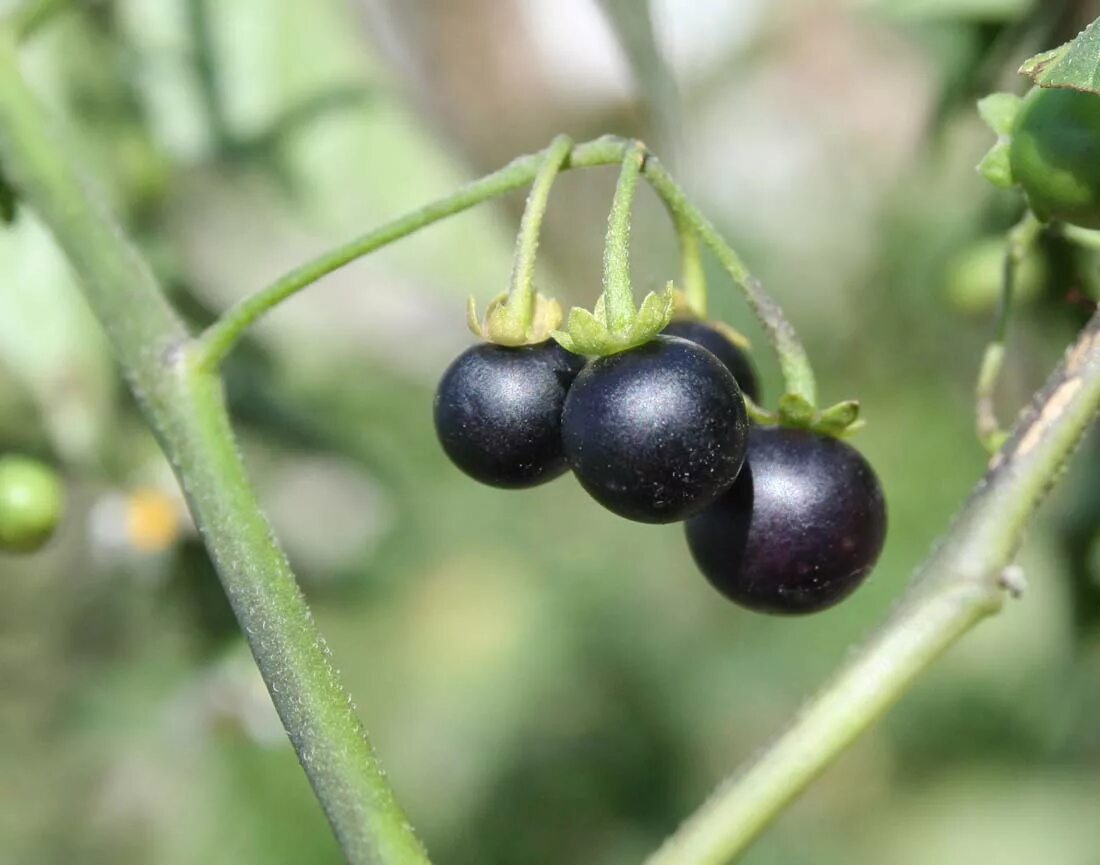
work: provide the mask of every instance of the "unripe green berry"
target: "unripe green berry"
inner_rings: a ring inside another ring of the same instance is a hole
[[[0,551],[30,553],[40,549],[52,536],[62,516],[64,495],[60,480],[52,469],[35,460],[17,456],[0,457]]]

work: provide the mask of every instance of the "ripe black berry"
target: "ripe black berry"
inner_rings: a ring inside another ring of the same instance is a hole
[[[755,402],[759,402],[759,381],[754,367],[747,354],[725,334],[715,327],[703,322],[691,320],[677,320],[670,323],[662,332],[667,335],[679,337],[701,345],[717,357],[735,377],[743,393]]]
[[[731,486],[744,460],[748,425],[743,401],[736,380],[712,354],[691,342],[673,337],[660,336],[639,347],[591,361],[577,378],[566,398],[562,426],[564,452],[579,481],[594,498],[614,513],[642,522],[665,523],[687,518],[709,504]]]
[[[549,341],[532,346],[508,347],[487,343],[476,345],[461,353],[444,373],[435,398],[434,415],[437,434],[445,452],[459,468],[479,482],[503,488],[526,488],[551,480],[567,469],[561,442],[561,416],[566,393],[585,360]]]
[[[838,440],[802,430],[761,426],[750,433],[747,461],[732,489],[709,508],[687,522],[685,529],[691,553],[704,576],[722,593],[737,603],[758,611],[783,614],[809,613],[827,608],[849,595],[870,572],[882,548],[887,525],[885,503],[877,477],[865,459],[853,448]]]

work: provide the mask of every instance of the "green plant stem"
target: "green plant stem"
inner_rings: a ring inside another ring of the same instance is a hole
[[[317,257],[235,304],[201,335],[201,365],[209,370],[217,367],[251,325],[284,300],[353,261],[432,224],[531,183],[545,158],[544,151],[518,158],[502,168],[468,184],[453,193],[398,218]],[[661,198],[672,217],[691,227],[713,252],[756,314],[777,354],[788,392],[800,394],[813,405],[816,395],[815,379],[809,361],[796,333],[776,302],[766,293],[711,223],[696,209],[657,159],[651,153],[645,160],[642,173]],[[575,146],[561,170],[585,168],[620,163],[635,142],[613,136],[607,136]]]
[[[518,158],[499,170],[465,185],[455,192],[409,213],[321,255],[290,272],[268,286],[245,298],[225,312],[201,337],[203,367],[215,368],[232,349],[248,327],[277,305],[325,276],[374,251],[439,221],[467,210],[481,203],[519,189],[532,182],[545,157],[544,152]],[[609,136],[575,146],[563,168],[576,168],[617,163],[622,159],[624,144],[621,139]]]
[[[635,321],[636,311],[630,277],[630,233],[632,209],[638,181],[646,156],[645,148],[639,143],[634,143],[624,155],[609,217],[603,259],[603,297],[608,328],[613,334],[626,334]]]
[[[573,146],[571,139],[563,135],[555,138],[547,149],[542,163],[533,181],[526,203],[517,238],[510,292],[506,305],[510,313],[524,329],[530,325],[535,309],[536,292],[534,284],[534,273],[541,228],[548,204],[551,187]]]
[[[1016,554],[1024,528],[1100,410],[1100,316],[1096,314],[1018,423],[1010,440],[993,461],[939,546],[919,569],[906,596],[878,631],[798,714],[791,725],[759,755],[734,775],[649,859],[647,865],[722,865],[740,853],[834,758],[879,717],[914,683],[914,679],[973,625],[1001,608],[1005,588],[1020,589],[1006,571]]]
[[[742,293],[763,327],[777,355],[784,380],[786,392],[800,396],[812,406],[816,405],[816,382],[810,362],[793,326],[789,322],[779,306],[764,290],[735,252],[725,241],[713,225],[687,198],[686,194],[656,158],[651,157],[646,161],[644,173],[649,182],[671,211],[685,220],[711,251]]]
[[[140,406],[178,476],[193,515],[291,741],[350,863],[354,865],[426,865],[428,860],[395,801],[346,692],[342,688],[297,583],[248,482],[229,423],[220,379],[198,368],[194,344],[166,300],[150,270],[64,151],[64,137],[52,127],[19,74],[13,36],[0,32],[0,161],[22,200],[42,218],[71,262],[92,308],[102,322]]]
[[[1020,266],[1041,232],[1042,226],[1029,210],[1015,226],[1008,232],[1002,270],[1002,288],[997,312],[993,338],[984,350],[975,392],[976,430],[979,440],[990,453],[994,452],[1003,444],[1007,436],[997,417],[995,403],[995,394],[1002,370],[1006,342],[1015,292],[1016,279]]]
[[[702,261],[699,239],[694,230],[685,218],[673,212],[673,219],[677,234],[680,249],[682,289],[692,313],[701,320],[706,320],[708,312],[707,285],[705,269]]]

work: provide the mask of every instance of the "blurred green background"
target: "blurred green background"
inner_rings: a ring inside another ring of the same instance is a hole
[[[578,139],[608,132],[644,135],[786,307],[814,357],[825,403],[859,396],[870,424],[856,442],[876,466],[888,495],[892,530],[876,575],[847,603],[810,619],[775,619],[744,613],[719,598],[693,569],[677,528],[630,524],[598,509],[569,478],[526,493],[479,488],[446,462],[430,428],[432,389],[446,363],[471,340],[463,324],[466,295],[485,301],[505,287],[522,194],[446,222],[339,272],[274,312],[227,367],[231,396],[250,470],[402,801],[439,863],[637,863],[737,764],[762,744],[886,611],[985,465],[972,431],[972,386],[997,294],[999,236],[1021,212],[1019,197],[991,189],[972,169],[993,138],[975,117],[973,99],[995,88],[1022,90],[1018,62],[1071,36],[1100,12],[1094,3],[1011,0],[653,1],[652,28],[660,54],[647,49],[644,4],[566,0],[123,0],[80,3],[45,26],[25,53],[27,71],[194,325],[294,265],[566,131]],[[0,450],[38,455],[61,467],[72,498],[59,538],[33,558],[0,557],[0,861],[29,865],[60,863],[339,863],[340,854],[290,750],[155,443],[143,425],[64,262],[34,216],[23,212],[0,236]],[[863,738],[743,858],[752,865],[1097,864],[1100,856],[1100,445],[1092,435],[1022,552],[1029,590],[951,652],[884,722]],[[1044,379],[1096,297],[1097,261],[1051,237],[1031,264],[1031,289],[1013,326],[1002,408],[1008,417]],[[553,193],[539,269],[543,290],[588,306],[598,292],[599,258],[614,171],[565,174]],[[676,276],[676,244],[655,198],[641,197],[634,235],[636,289],[649,290]],[[711,273],[714,310],[752,338],[771,400],[780,385],[763,337],[718,271]]]

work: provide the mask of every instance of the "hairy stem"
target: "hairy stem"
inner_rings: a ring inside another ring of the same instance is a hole
[[[1100,409],[1100,317],[1097,313],[1019,421],[1008,443],[994,460],[938,547],[919,569],[905,598],[878,631],[801,711],[790,726],[759,755],[721,785],[708,801],[648,860],[648,865],[722,865],[742,851],[821,771],[863,731],[878,719],[934,660],[980,620],[1001,608],[1006,571],[1017,551],[1024,528]]]
[[[235,304],[200,337],[202,368],[213,369],[227,356],[247,329],[275,306],[329,274],[358,259],[430,225],[531,183],[546,157],[546,150],[518,158],[504,167],[466,185],[455,192],[396,219],[312,260]],[[690,203],[683,191],[653,155],[648,154],[641,172],[661,198],[673,219],[691,227],[715,255],[744,296],[764,328],[779,359],[788,392],[797,393],[813,404],[817,390],[811,365],[795,331],[776,302],[760,287],[738,256],[701,212]],[[620,163],[636,142],[614,136],[607,136],[574,146],[561,170],[584,168]]]
[[[630,233],[632,209],[639,176],[646,157],[644,147],[639,143],[629,148],[624,156],[609,216],[603,259],[603,296],[608,327],[613,334],[625,334],[629,331],[635,320],[636,311],[630,277]]]
[[[238,302],[201,336],[203,367],[216,367],[232,349],[248,327],[277,305],[325,276],[374,251],[444,219],[467,210],[481,203],[519,189],[532,182],[545,157],[543,152],[518,158],[499,170],[467,184],[455,192],[396,219],[302,265],[268,286]],[[574,168],[618,163],[622,157],[624,149],[622,139],[605,137],[588,143],[575,146],[563,168]]]
[[[547,209],[551,187],[572,148],[572,141],[566,136],[557,136],[547,149],[544,161],[534,179],[526,203],[517,238],[510,294],[507,303],[509,311],[525,329],[529,326],[534,313],[536,294],[534,283],[535,265],[542,223]]]
[[[64,138],[52,127],[18,72],[13,36],[0,31],[0,162],[17,193],[50,229],[78,275],[90,305],[103,324],[141,408],[175,470],[206,545],[292,743],[349,861],[355,865],[426,865],[428,860],[395,801],[348,696],[340,682],[292,573],[249,485],[230,426],[219,378],[197,367],[194,344],[164,297],[153,274],[64,151]]]

